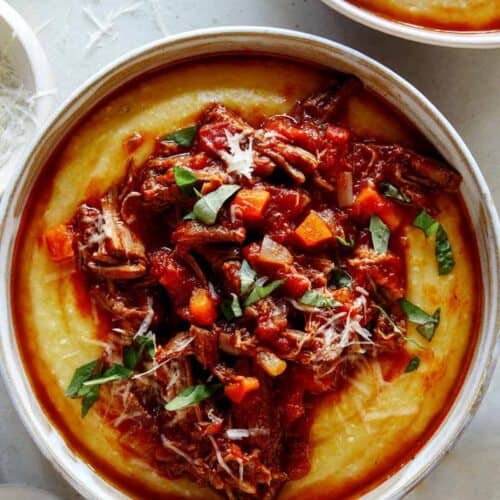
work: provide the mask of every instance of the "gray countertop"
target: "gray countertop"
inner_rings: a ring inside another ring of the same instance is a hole
[[[55,74],[59,102],[97,70],[128,51],[162,36],[197,28],[227,25],[269,25],[300,30],[324,36],[351,46],[375,58],[398,72],[430,98],[458,130],[476,158],[490,187],[497,207],[500,203],[500,50],[475,50],[453,49],[425,46],[384,35],[353,23],[330,10],[318,0],[129,0],[10,0],[10,4],[20,12],[34,29],[39,29],[39,35]],[[478,413],[453,450],[433,472],[407,497],[414,499],[438,498],[443,499],[500,498],[500,370],[497,369],[485,399]],[[0,482],[29,484],[52,492],[61,498],[70,499],[78,497],[39,452],[22,426],[0,381]],[[116,8],[131,5],[139,8],[117,18],[112,29],[101,39],[101,44],[85,50],[90,35],[96,27],[82,9],[86,4],[103,19]],[[159,16],[152,15],[155,7]]]

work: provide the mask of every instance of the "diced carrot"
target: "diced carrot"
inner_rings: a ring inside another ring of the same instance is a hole
[[[269,375],[273,377],[279,376],[284,372],[287,367],[287,363],[272,352],[268,351],[262,351],[257,354],[256,359],[257,364]]]
[[[74,254],[72,246],[73,240],[73,232],[64,224],[60,224],[47,230],[44,235],[48,251],[53,261],[60,262],[72,258]]]
[[[196,288],[193,292],[190,298],[189,307],[190,318],[193,323],[199,326],[211,326],[217,318],[217,301],[212,297],[210,295],[208,290],[203,288]]]
[[[320,215],[313,211],[311,211],[305,219],[295,231],[295,235],[303,246],[308,248],[313,247],[326,242],[333,238],[333,234],[326,222],[322,219]]]
[[[260,388],[259,380],[254,377],[250,377],[238,376],[235,381],[230,383],[225,386],[224,391],[225,395],[235,403],[241,403],[247,394]]]
[[[256,223],[262,220],[266,208],[270,199],[270,193],[263,189],[242,189],[237,194],[233,202],[233,206],[239,207],[244,222]]]
[[[396,203],[386,198],[378,192],[372,184],[368,184],[361,190],[354,201],[353,208],[353,214],[358,217],[368,218],[372,215],[378,215],[391,230],[394,230],[398,228],[403,218],[403,215],[401,210]]]

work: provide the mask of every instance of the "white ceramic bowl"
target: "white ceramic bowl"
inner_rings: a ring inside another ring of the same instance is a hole
[[[500,47],[500,31],[483,31],[473,32],[444,30],[428,28],[397,21],[355,5],[346,0],[321,0],[327,5],[338,12],[355,21],[388,34],[414,41],[428,44],[452,47],[471,48],[496,48]]]
[[[4,51],[8,57],[13,69],[20,79],[25,90],[31,95],[38,96],[35,100],[33,108],[34,118],[38,124],[45,124],[55,106],[55,93],[53,77],[47,58],[35,34],[21,16],[10,6],[4,0],[0,0],[0,51]],[[22,149],[13,154],[7,165],[1,167],[7,171],[13,170],[23,153]],[[27,130],[28,134],[25,142],[29,143],[35,136],[37,132],[36,126]],[[5,187],[3,176],[0,185],[0,195]]]
[[[128,54],[96,75],[67,100],[46,128],[5,192],[1,207],[0,238],[0,364],[13,401],[26,427],[41,450],[77,490],[86,497],[103,499],[124,498],[121,494],[92,470],[71,451],[47,418],[31,390],[16,343],[10,304],[10,272],[19,218],[45,159],[56,149],[67,133],[90,109],[116,89],[140,75],[181,60],[228,52],[262,53],[283,56],[354,74],[398,109],[405,110],[412,120],[448,161],[460,171],[464,178],[462,191],[476,231],[483,275],[488,277],[484,284],[484,310],[481,322],[481,333],[466,379],[454,404],[436,432],[412,460],[390,478],[366,495],[369,499],[398,498],[408,491],[429,472],[450,448],[475,412],[483,395],[492,372],[498,325],[499,223],[492,199],[479,169],[467,148],[451,125],[423,95],[395,73],[362,54],[342,45],[307,34],[272,28],[229,27],[197,31],[169,37]]]

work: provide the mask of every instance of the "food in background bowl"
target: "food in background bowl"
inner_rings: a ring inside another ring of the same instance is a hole
[[[362,7],[395,20],[426,27],[444,30],[470,31],[500,30],[500,0],[467,0],[463,1],[449,0],[347,0],[355,5]]]
[[[415,455],[447,413],[467,369],[476,338],[482,287],[474,237],[459,191],[461,175],[444,163],[418,132],[356,78],[277,58],[217,58],[176,66],[127,87],[94,110],[69,134],[61,150],[50,160],[26,208],[17,241],[13,294],[18,342],[37,397],[69,445],[105,477],[133,496],[257,498],[350,495],[370,489]]]

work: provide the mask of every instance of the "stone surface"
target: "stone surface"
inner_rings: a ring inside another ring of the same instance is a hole
[[[229,25],[266,25],[295,29],[321,35],[349,45],[379,60],[406,78],[430,98],[458,130],[480,164],[498,208],[500,201],[500,152],[499,147],[500,107],[500,50],[470,50],[441,48],[416,44],[381,34],[356,24],[331,11],[318,0],[160,0],[157,5],[164,32],[170,34],[203,27]],[[151,0],[43,0],[10,0],[10,4],[20,12],[34,29],[40,28],[39,35],[55,73],[60,100],[65,98],[97,70],[132,49],[162,36],[162,31],[152,12]],[[483,404],[478,413],[453,450],[433,472],[407,497],[416,500],[431,498],[464,500],[472,498],[500,498],[500,424],[500,370],[497,370]],[[37,450],[13,410],[4,388],[0,382],[0,482],[21,483],[45,489],[64,499],[79,498]],[[117,18],[112,29],[92,49],[84,50],[90,36],[97,28],[81,8],[88,5],[103,20],[117,8],[136,4],[140,9]]]

